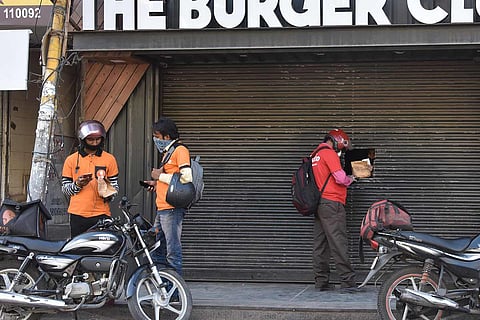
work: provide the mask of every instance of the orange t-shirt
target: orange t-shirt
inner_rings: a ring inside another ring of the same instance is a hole
[[[93,178],[87,185],[82,188],[80,192],[70,197],[70,201],[68,209],[69,213],[78,215],[87,218],[97,216],[104,214],[110,216],[111,214],[109,205],[98,193],[98,184],[96,178],[96,172],[101,169],[105,170],[105,176],[110,177],[118,175],[118,167],[115,157],[106,151],[102,151],[100,155],[98,153],[94,154],[90,154],[83,156],[76,152],[67,157],[63,166],[62,176],[70,178],[75,182],[80,175],[91,173]]]
[[[180,145],[176,147],[169,160],[164,166],[164,172],[168,174],[172,174],[181,171],[179,169],[190,165],[190,156],[189,151],[184,145]],[[156,191],[156,202],[157,210],[165,210],[174,208],[173,206],[166,202],[166,196],[168,188],[168,184],[157,180]]]
[[[334,150],[327,143],[323,143],[319,146],[324,146],[328,147],[319,151],[312,159],[312,167],[314,174],[315,180],[320,191],[321,190],[329,174],[339,170],[343,170],[340,161],[340,159]],[[333,176],[331,175],[321,197],[330,200],[346,204],[347,188],[345,185],[338,184]]]

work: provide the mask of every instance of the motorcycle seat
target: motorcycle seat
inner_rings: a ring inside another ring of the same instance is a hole
[[[447,239],[435,236],[425,233],[416,232],[410,231],[400,231],[399,233],[403,236],[409,239],[414,241],[426,243],[434,246],[440,248],[450,251],[460,252],[466,250],[473,239],[469,237],[456,238],[454,239]]]
[[[13,243],[22,245],[29,250],[38,252],[49,253],[58,253],[63,247],[67,241],[52,241],[44,240],[36,238],[32,238],[19,236],[6,236],[2,238],[2,242]]]

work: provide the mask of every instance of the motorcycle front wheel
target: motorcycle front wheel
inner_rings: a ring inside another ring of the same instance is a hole
[[[130,311],[135,320],[158,320],[162,319],[175,320],[186,320],[190,318],[193,302],[191,293],[184,280],[179,274],[172,270],[158,270],[163,284],[159,284],[150,272],[147,277],[137,279],[139,282],[135,285],[136,289],[132,297],[127,302]]]
[[[41,314],[35,312],[35,308],[32,308],[15,305],[0,305],[0,320],[9,320],[13,319],[18,320],[40,320]],[[20,267],[22,261],[11,259],[5,259],[0,261],[0,290],[5,290],[9,288]],[[39,289],[45,289],[46,285],[44,281],[40,280],[36,286],[35,283],[39,277],[39,273],[35,268],[28,267],[22,277],[20,278],[18,283],[13,287],[13,291],[20,294],[25,289],[30,289],[34,288]]]
[[[385,320],[417,319],[440,320],[442,316],[442,310],[412,304],[404,302],[399,299],[399,292],[403,289],[420,290],[420,282],[422,278],[422,269],[418,267],[408,267],[396,271],[383,282],[380,288],[377,303],[380,319]],[[427,278],[421,290],[423,292],[435,292],[438,288],[438,282],[437,278],[433,273],[432,277]]]

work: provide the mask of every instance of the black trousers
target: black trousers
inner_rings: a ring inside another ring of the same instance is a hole
[[[316,286],[322,286],[328,284],[330,279],[330,258],[334,259],[337,273],[340,279],[342,287],[350,287],[355,285],[355,273],[349,260],[348,249],[348,240],[346,224],[346,212],[343,204],[338,202],[325,199],[322,198],[318,207],[314,222],[313,262],[313,268]]]
[[[110,217],[106,215],[101,215],[93,217],[87,218],[78,215],[72,214],[70,214],[70,224],[71,238],[73,238],[78,235],[86,231],[97,223],[99,219],[108,218]]]

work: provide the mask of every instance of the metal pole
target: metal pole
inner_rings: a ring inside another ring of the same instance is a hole
[[[53,0],[54,4],[53,10],[52,25],[51,29],[47,32],[43,41],[48,41],[48,49],[46,59],[46,65],[43,74],[43,83],[36,132],[36,137],[34,147],[30,176],[27,193],[27,200],[30,201],[39,199],[44,201],[46,196],[47,179],[50,166],[50,154],[54,130],[54,120],[57,109],[56,92],[60,62],[63,52],[63,42],[66,41],[66,31],[65,24],[67,13],[67,2],[70,0]]]

